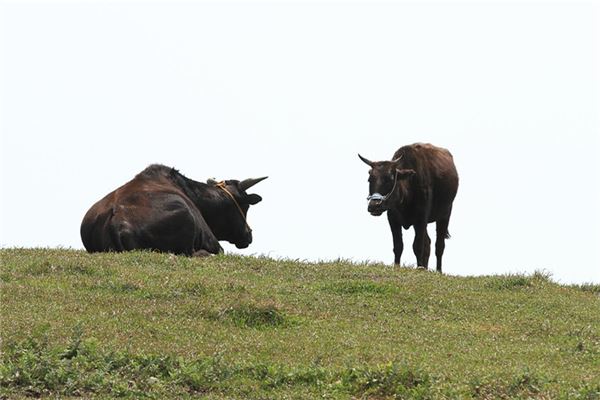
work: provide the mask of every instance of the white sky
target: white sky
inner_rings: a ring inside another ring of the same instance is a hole
[[[454,207],[444,261],[444,272],[459,275],[499,274],[545,270],[561,283],[600,282],[600,71],[599,8],[595,3],[495,2],[478,3],[306,2],[288,3],[158,2],[5,2],[0,5],[0,122],[2,153],[0,247],[82,247],[78,232],[81,219],[92,204],[154,162],[174,166],[191,179],[271,177],[253,189],[265,199],[248,212],[254,232],[254,243],[244,251],[224,243],[226,251],[307,260],[348,259],[393,262],[392,241],[385,215],[376,219],[367,213],[367,167],[356,157],[357,152],[373,160],[389,159],[398,147],[422,140],[449,148],[454,155],[461,181]],[[405,232],[404,263],[415,264],[412,229]]]

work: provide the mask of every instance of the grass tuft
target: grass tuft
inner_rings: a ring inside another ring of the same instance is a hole
[[[523,275],[505,275],[491,278],[489,282],[486,285],[487,288],[501,290],[510,290],[532,288],[536,282],[535,278]]]
[[[588,292],[593,294],[600,295],[600,284],[586,283],[587,284],[573,285],[569,286],[571,287],[580,290],[584,292]]]
[[[262,328],[277,327],[285,325],[288,320],[285,314],[272,305],[262,306],[251,304],[240,304],[223,309],[217,313],[212,313],[207,316],[211,319],[221,321],[226,321],[239,327],[256,328]]]

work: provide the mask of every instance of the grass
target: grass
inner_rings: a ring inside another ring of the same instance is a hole
[[[0,398],[55,397],[148,398],[269,399],[457,399],[600,399],[600,285],[560,286],[544,274],[473,277],[456,277],[410,269],[342,261],[315,263],[224,255],[198,259],[146,252],[95,254],[63,249],[0,249]]]

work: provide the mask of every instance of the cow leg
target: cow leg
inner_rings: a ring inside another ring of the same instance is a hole
[[[400,260],[403,250],[404,244],[403,246],[402,231],[402,225],[399,218],[397,214],[390,209],[387,213],[388,220],[392,234],[393,238],[393,242],[394,262],[395,265],[400,265]]]
[[[417,266],[422,268],[427,269],[430,252],[430,245],[431,241],[427,233],[427,227],[426,223],[422,224],[415,224],[415,238],[413,244],[413,250],[417,260]]]
[[[217,254],[225,252],[219,243],[218,240],[208,226],[207,226],[205,230],[201,231],[200,236],[201,234],[201,239],[200,243],[195,247],[198,248],[195,255],[202,256],[204,251],[210,254]]]
[[[436,253],[437,263],[436,268],[437,272],[442,273],[442,258],[445,248],[445,241],[449,236],[448,229],[449,219],[449,215],[448,217],[441,219],[436,222]]]
[[[112,217],[107,228],[110,235],[111,243],[108,249],[120,252],[144,248],[144,246],[140,243],[140,239],[134,233],[130,223],[121,215]]]
[[[167,194],[163,196],[156,196],[152,210],[156,210],[152,218],[147,222],[145,232],[147,237],[146,247],[168,252],[190,256],[202,256],[205,252],[216,254],[223,251],[218,241],[198,209],[184,198],[178,195]]]
[[[431,240],[428,234],[427,230],[425,230],[424,250],[423,251],[423,265],[427,270],[428,268],[428,264],[430,256],[431,242]]]
[[[120,243],[122,247],[122,250],[129,251],[136,249],[144,248],[139,242],[134,233],[128,230],[120,232]]]
[[[192,214],[194,218],[194,222],[196,231],[193,247],[193,255],[195,256],[202,257],[211,254],[215,254],[224,253],[223,249],[220,245],[218,240],[206,222],[201,213],[197,210],[193,210]]]

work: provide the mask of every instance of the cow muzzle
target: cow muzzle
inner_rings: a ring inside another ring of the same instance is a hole
[[[252,242],[252,231],[248,230],[244,236],[244,238],[236,242],[235,245],[238,249],[244,249],[248,247]]]
[[[384,196],[379,193],[375,193],[367,197],[368,202],[369,200],[368,207],[368,211],[371,215],[376,216],[381,216],[386,209],[385,204],[386,196]]]

